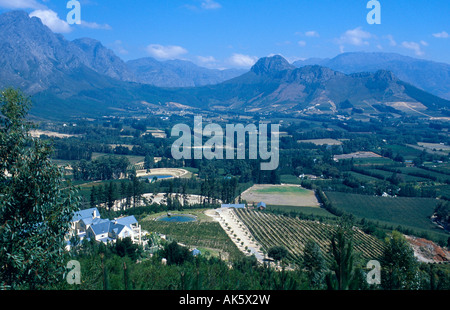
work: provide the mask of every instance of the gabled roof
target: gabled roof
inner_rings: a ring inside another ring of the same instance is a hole
[[[111,221],[112,222],[116,224],[122,224],[120,225],[130,226],[130,225],[138,223],[138,222],[134,216],[133,215],[125,217],[116,219]]]
[[[123,230],[124,230],[126,226],[121,224],[111,224],[110,229],[110,231],[117,235],[121,233],[122,231]]]
[[[265,209],[266,205],[264,202],[259,202],[257,205],[257,207],[264,207]]]
[[[110,231],[110,227],[111,223],[109,220],[101,220],[103,221],[99,221],[96,223],[91,225],[90,227],[95,235],[97,235],[107,233]]]
[[[93,218],[94,216],[94,212],[97,216],[100,214],[97,208],[91,208],[89,209],[81,210],[74,213],[74,214],[71,221],[73,222],[88,218]]]

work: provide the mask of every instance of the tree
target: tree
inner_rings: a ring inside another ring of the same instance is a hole
[[[119,195],[116,184],[112,182],[110,182],[106,190],[107,190],[106,195],[107,193],[107,205],[108,211],[111,211],[115,203],[115,201],[120,197],[118,197]]]
[[[333,259],[330,268],[331,272],[326,275],[326,281],[328,289],[346,290],[355,288],[358,280],[358,276],[355,270],[355,264],[354,266],[355,256],[353,251],[352,236],[351,228],[344,223],[339,226],[332,238],[330,251]]]
[[[118,239],[116,242],[113,248],[114,253],[115,253],[121,257],[123,257],[127,256],[133,260],[134,261],[135,261],[139,258],[141,254],[141,250],[138,245],[133,243],[130,237],[126,237],[128,238]]]
[[[185,247],[179,245],[174,241],[164,247],[162,254],[167,260],[167,264],[170,265],[181,265],[186,261],[191,261],[193,256],[192,256],[189,250]]]
[[[267,255],[271,258],[277,261],[279,261],[283,259],[287,256],[288,252],[286,248],[283,246],[274,246],[269,249]]]
[[[0,94],[0,107],[2,115],[0,119],[0,267],[0,286],[16,289],[23,288],[36,289],[59,281],[66,270],[64,262],[64,256],[65,238],[70,229],[70,221],[74,213],[78,208],[80,201],[75,189],[65,182],[63,170],[50,161],[51,147],[39,139],[31,137],[29,133],[31,124],[25,119],[31,103],[28,97],[18,90],[6,89]]]
[[[439,202],[434,210],[435,214],[437,220],[445,225],[450,225],[450,203],[448,202]]]
[[[90,205],[91,207],[95,207],[97,203],[98,195],[96,186],[92,186],[90,196]]]
[[[382,268],[382,286],[386,289],[413,289],[415,285],[415,280],[418,269],[418,264],[413,251],[405,237],[399,231],[393,231],[391,235],[385,239],[385,245],[382,257],[380,261]]]
[[[312,240],[308,240],[305,246],[303,255],[302,266],[306,272],[309,282],[310,287],[314,289],[321,289],[324,278],[326,266],[326,263],[319,246],[316,242]]]
[[[147,171],[153,168],[154,164],[154,157],[148,154],[147,154],[144,159],[144,169],[148,170]]]

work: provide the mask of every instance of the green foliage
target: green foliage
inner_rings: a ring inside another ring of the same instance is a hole
[[[184,263],[184,262],[191,261],[193,260],[193,256],[189,250],[185,247],[183,247],[179,245],[174,241],[166,245],[160,254],[161,256],[167,259],[167,264],[170,265],[180,265]]]
[[[444,202],[439,202],[435,209],[435,211],[436,219],[441,222],[445,225],[450,225],[450,202],[446,201]]]
[[[112,252],[116,254],[121,257],[125,257],[125,256],[129,257],[132,261],[136,261],[141,255],[142,254],[142,250],[138,245],[133,243],[130,237],[126,237],[128,238],[118,239],[112,248]]]
[[[332,262],[330,268],[331,272],[326,274],[326,282],[328,289],[339,290],[357,289],[357,273],[355,269],[355,255],[353,251],[353,246],[352,233],[347,227],[340,226],[332,238],[331,243],[330,250],[332,257]]]
[[[65,237],[69,230],[73,212],[78,209],[79,199],[74,188],[65,184],[63,171],[49,160],[52,149],[45,143],[38,139],[32,138],[28,132],[31,126],[25,119],[30,103],[29,99],[20,92],[13,89],[7,89],[1,92],[0,103],[2,115],[0,119],[0,256],[0,284],[13,289],[24,288],[34,289],[60,280],[65,271],[64,258]]]
[[[76,180],[110,180],[119,178],[127,173],[128,167],[130,163],[127,157],[121,156],[110,156],[106,157],[100,157],[100,158],[90,162],[83,159],[80,161],[72,165],[74,178]]]
[[[272,258],[277,261],[283,260],[287,255],[288,253],[287,249],[283,246],[275,246],[268,249],[267,254],[270,258]]]
[[[323,256],[320,248],[318,244],[313,240],[308,240],[305,245],[305,246],[302,258],[302,266],[307,274],[309,285],[311,289],[319,289],[323,288],[325,272],[326,268],[326,262]]]
[[[416,277],[418,272],[418,263],[414,256],[414,252],[403,235],[397,231],[393,231],[390,237],[387,237],[385,241],[386,246],[382,257],[380,261],[382,268],[382,286],[386,289],[417,289],[418,285]]]

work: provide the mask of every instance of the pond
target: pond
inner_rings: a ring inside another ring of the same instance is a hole
[[[153,180],[155,177],[159,180],[160,179],[165,179],[175,177],[172,175],[147,175],[149,176],[145,176],[141,178],[147,179],[151,182],[153,182]]]
[[[191,215],[186,215],[180,214],[178,215],[168,215],[162,216],[156,219],[156,221],[173,222],[189,222],[196,221],[196,217]]]

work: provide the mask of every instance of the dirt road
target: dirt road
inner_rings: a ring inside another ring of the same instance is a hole
[[[259,263],[263,263],[264,255],[261,251],[260,246],[253,237],[249,230],[247,228],[238,218],[235,214],[232,208],[225,208],[211,209],[205,211],[205,214],[211,217],[221,225],[224,230],[240,250],[247,255],[251,255],[254,254]]]

